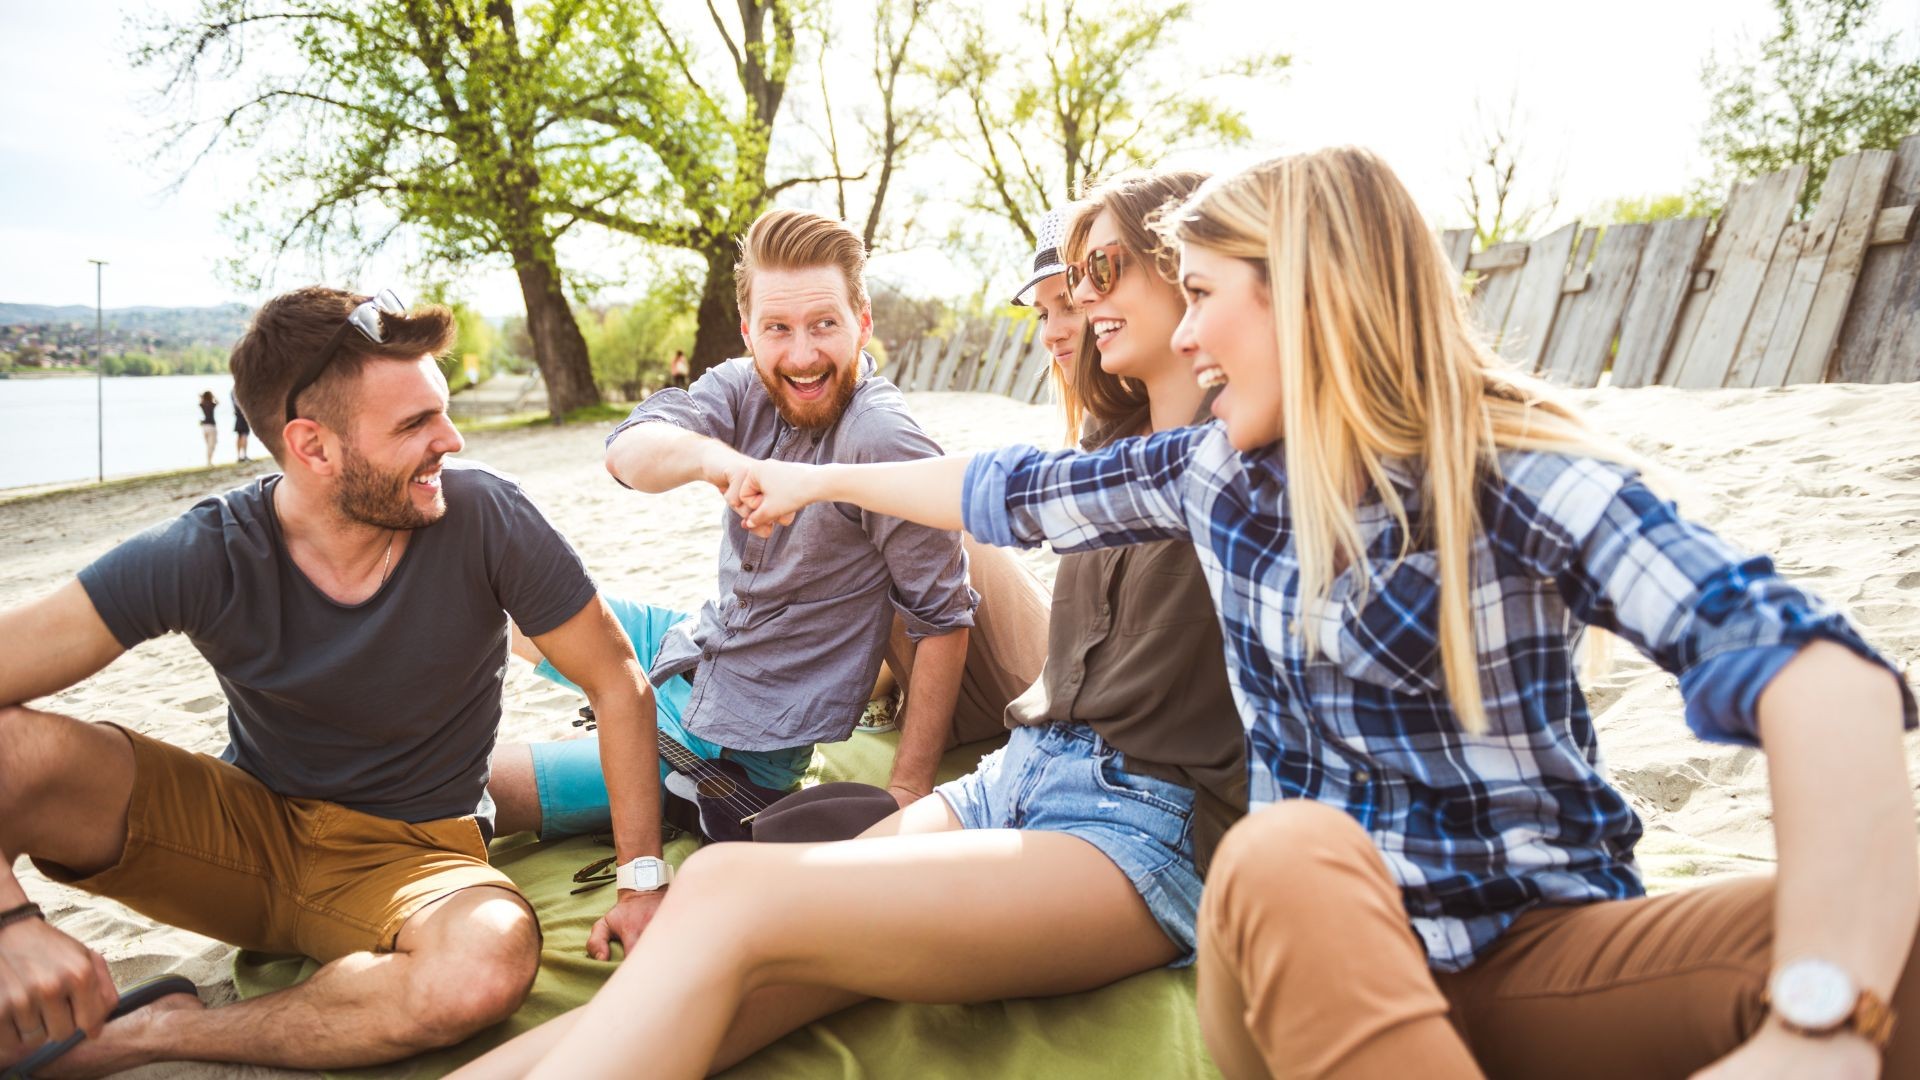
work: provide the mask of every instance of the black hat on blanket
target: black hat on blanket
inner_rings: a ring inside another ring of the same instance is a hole
[[[752,824],[752,840],[760,842],[827,842],[854,838],[898,809],[898,805],[890,793],[876,786],[852,782],[831,782],[808,787],[778,800],[755,817]]]

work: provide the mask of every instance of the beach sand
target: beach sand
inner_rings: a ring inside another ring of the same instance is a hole
[[[1849,612],[1873,643],[1910,672],[1920,658],[1920,385],[1871,386],[1825,385],[1757,391],[1598,390],[1577,395],[1599,425],[1657,464],[1686,512],[1742,548],[1772,553],[1785,573]],[[1611,668],[1588,689],[1611,774],[1647,820],[1642,863],[1656,888],[1721,874],[1766,870],[1773,854],[1764,763],[1758,752],[1698,742],[1684,727],[1676,680],[1618,643]],[[517,477],[576,546],[606,591],[691,610],[714,589],[721,503],[714,491],[692,486],[657,497],[638,496],[614,485],[601,467],[601,428],[543,426],[475,435],[463,455]],[[21,603],[55,588],[113,545],[251,474],[227,469],[0,503],[0,532],[8,554],[0,564],[0,608]],[[212,672],[178,636],[144,644],[100,674],[38,706],[92,720],[111,720],[191,749],[217,753],[225,743],[224,703]],[[55,923],[104,953],[122,983],[169,971],[193,977],[213,1005],[232,1000],[231,949],[210,940],[155,924],[123,908],[47,882],[22,859],[16,870]],[[1059,424],[1052,409],[977,394],[916,394],[909,401],[923,424],[952,452],[1049,439]],[[509,675],[502,737],[527,741],[565,734],[575,698],[514,664]],[[140,1076],[211,1075],[206,1065],[141,1069]],[[289,1076],[272,1070],[222,1069],[224,1076]],[[1052,555],[1030,552],[1032,564],[1050,577]],[[1908,737],[1909,774],[1920,754],[1920,737]]]

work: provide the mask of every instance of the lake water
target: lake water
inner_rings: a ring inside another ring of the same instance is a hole
[[[106,378],[104,382],[104,472],[107,478],[204,465],[206,459],[197,400],[201,391],[211,391],[218,400],[215,463],[231,463],[235,456],[229,374]],[[92,479],[97,475],[96,379],[77,376],[0,379],[0,489]],[[250,441],[249,454],[258,459],[266,454],[256,438]]]

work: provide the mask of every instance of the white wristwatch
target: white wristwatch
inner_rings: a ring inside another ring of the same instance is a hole
[[[651,892],[664,888],[671,882],[674,875],[673,868],[661,858],[653,856],[642,856],[618,867],[616,871],[616,885],[618,889],[642,892]]]

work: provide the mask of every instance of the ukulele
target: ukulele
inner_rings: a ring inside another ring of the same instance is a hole
[[[671,771],[664,779],[664,816],[667,823],[715,842],[751,840],[752,818],[791,793],[751,783],[744,767],[730,760],[704,758],[662,731],[656,735],[660,755]],[[591,706],[581,708],[574,725],[592,731],[598,727]]]

